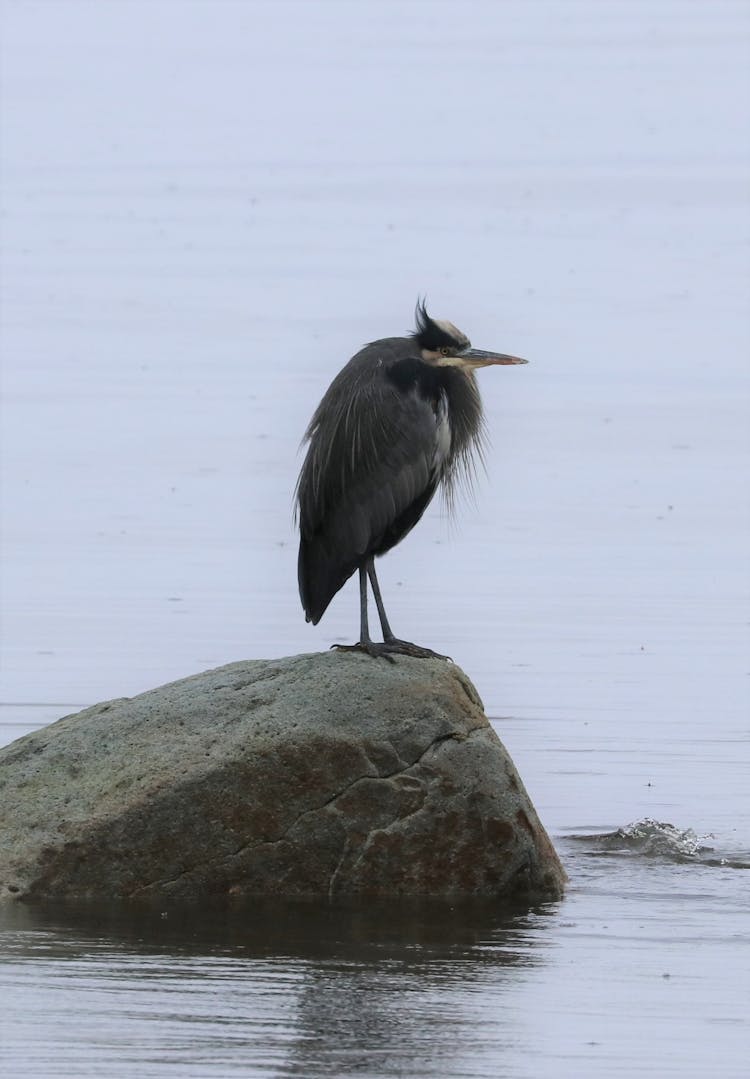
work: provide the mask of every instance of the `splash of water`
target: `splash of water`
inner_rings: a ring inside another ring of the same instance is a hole
[[[571,836],[570,838],[589,842],[595,846],[597,852],[606,853],[627,853],[650,857],[659,857],[677,861],[694,860],[713,848],[704,845],[702,840],[712,837],[699,837],[693,829],[681,830],[670,823],[657,821],[651,818],[644,818],[608,833],[582,836]]]
[[[682,831],[670,823],[657,821],[651,818],[645,818],[617,830],[613,835],[627,848],[643,854],[667,857],[695,858],[702,852],[712,849],[703,845],[700,837],[690,828]]]

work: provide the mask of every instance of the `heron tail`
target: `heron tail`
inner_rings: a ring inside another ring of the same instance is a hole
[[[333,597],[354,572],[359,564],[344,565],[339,555],[329,549],[324,536],[319,535],[309,539],[303,535],[300,541],[298,561],[298,578],[300,599],[308,622],[317,624],[323,616]]]

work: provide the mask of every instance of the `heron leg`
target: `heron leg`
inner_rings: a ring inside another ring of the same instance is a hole
[[[381,625],[383,637],[385,642],[396,639],[390,627],[384,607],[381,593],[375,570],[374,559],[372,556],[366,562],[366,571],[369,578],[376,604]]]
[[[367,589],[368,569],[367,562],[359,567],[360,605],[360,639],[358,643],[351,645],[336,644],[333,647],[340,651],[360,651],[374,657],[381,657],[391,662],[395,662],[388,653],[390,650],[386,644],[380,644],[372,641],[369,634],[368,615],[368,600]],[[380,613],[382,605],[378,590],[376,597]]]
[[[332,646],[340,651],[361,651],[373,657],[378,657],[394,663],[393,654],[403,654],[418,658],[435,658],[451,661],[449,657],[395,637],[391,629],[386,615],[374,566],[374,560],[371,555],[359,568],[360,602],[360,639],[358,643],[351,645],[336,644]],[[369,633],[367,602],[367,584],[368,576],[374,594],[384,639],[382,643],[372,642]]]
[[[367,571],[378,611],[384,640],[382,648],[387,652],[410,655],[416,658],[437,658],[450,661],[450,657],[437,653],[430,649],[396,638],[390,627],[384,607],[374,564],[374,559],[372,555],[366,562]]]
[[[364,564],[359,569],[360,605],[360,644],[364,646],[368,644],[372,643],[369,635],[368,616],[367,573]]]

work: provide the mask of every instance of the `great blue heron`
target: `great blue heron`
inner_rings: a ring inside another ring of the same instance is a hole
[[[357,569],[360,588],[360,638],[358,644],[338,647],[361,650],[373,656],[400,653],[421,657],[436,656],[435,652],[396,638],[387,620],[373,561],[396,545],[418,522],[441,483],[450,504],[458,480],[471,477],[474,453],[481,457],[483,430],[482,406],[473,370],[477,367],[526,363],[518,357],[472,349],[468,338],[450,322],[430,318],[422,301],[416,308],[416,330],[410,337],[382,339],[366,345],[338,373],[317,408],[304,437],[309,445],[296,490],[301,538],[298,565],[299,592],[307,620],[317,624],[336,593]],[[368,576],[379,614],[384,642],[374,643],[369,636],[367,609]]]

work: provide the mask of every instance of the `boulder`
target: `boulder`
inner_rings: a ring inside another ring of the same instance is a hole
[[[396,657],[393,663],[348,651],[233,663],[138,695],[95,705],[22,738],[0,751],[0,897],[30,900],[53,897],[201,898],[246,895],[484,895],[533,901],[561,896],[565,873],[506,750],[488,722],[475,688],[459,667],[444,661]]]

